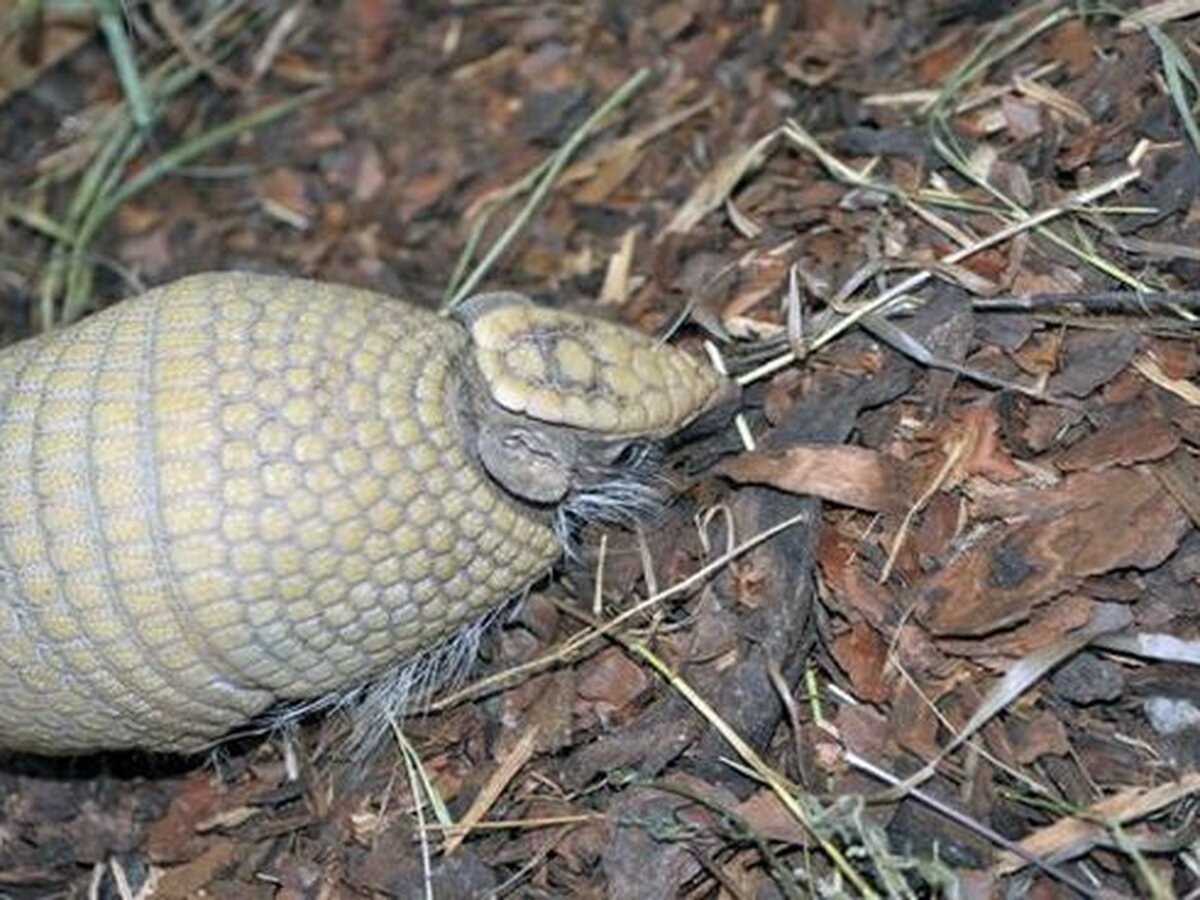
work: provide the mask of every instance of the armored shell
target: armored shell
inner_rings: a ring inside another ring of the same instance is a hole
[[[176,751],[199,749],[279,702],[316,697],[357,684],[420,651],[514,595],[548,570],[560,552],[549,523],[499,488],[475,459],[457,413],[468,367],[510,409],[588,429],[589,403],[629,410],[622,396],[646,394],[646,384],[588,350],[589,319],[557,319],[577,330],[556,374],[530,389],[503,371],[497,325],[459,323],[376,294],[313,282],[239,274],[196,275],[126,301],[62,331],[21,343],[0,353],[0,721],[0,746],[51,754],[134,747]],[[702,409],[720,381],[698,367],[688,388],[666,385],[689,365],[666,355],[652,389],[668,396],[608,426],[626,432],[670,430]],[[647,367],[658,350],[640,334],[603,324],[606,359],[623,351]],[[554,383],[569,375],[571,398],[554,400]]]

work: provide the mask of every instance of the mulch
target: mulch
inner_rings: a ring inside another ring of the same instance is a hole
[[[468,683],[449,686],[404,724],[411,764],[394,741],[363,765],[339,757],[335,723],[315,723],[290,740],[248,741],[212,759],[10,760],[0,771],[0,896],[297,898],[911,896],[1191,896],[1200,886],[1194,805],[1200,792],[1200,359],[1195,334],[1200,237],[1195,10],[1147,3],[1136,17],[1081,13],[1077,3],[911,2],[410,3],[270,3],[227,44],[191,44],[206,5],[181,3],[165,17],[133,4],[126,25],[143,72],[172,59],[200,60],[198,76],[169,97],[118,175],[149,182],[100,218],[81,257],[90,299],[80,306],[48,272],[66,257],[49,223],[67,225],[97,149],[96,124],[122,112],[125,94],[94,16],[46,12],[0,32],[0,329],[9,341],[182,274],[223,267],[285,273],[362,286],[431,306],[440,304],[477,225],[485,247],[519,216],[521,182],[641,69],[635,91],[590,134],[484,282],[714,348],[745,388],[741,423],[693,447],[679,503],[641,532],[586,530],[586,550],[489,633]],[[291,97],[298,105],[156,176],[172,149]],[[416,757],[458,829],[447,836],[410,771]]]

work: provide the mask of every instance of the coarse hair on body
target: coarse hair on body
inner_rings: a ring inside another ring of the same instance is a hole
[[[554,518],[554,528],[559,541],[568,557],[577,558],[582,530],[588,523],[598,522],[631,527],[661,515],[675,486],[664,468],[662,450],[658,445],[646,442],[637,442],[627,446],[615,462],[583,463],[577,472],[578,485],[557,509]]]
[[[437,692],[462,682],[473,669],[483,637],[495,624],[510,617],[542,577],[534,580],[524,591],[443,638],[417,655],[394,664],[368,682],[315,699],[281,706],[269,712],[258,731],[268,730],[285,736],[294,732],[301,721],[318,714],[335,714],[348,723],[348,732],[338,738],[338,755],[349,761],[353,771],[361,771],[404,717],[415,712]],[[579,559],[581,534],[585,525],[598,522],[629,526],[661,515],[673,485],[670,477],[664,473],[662,451],[656,444],[637,442],[628,446],[613,462],[589,462],[578,466],[576,487],[553,511],[553,528],[567,558]]]
[[[310,700],[285,705],[270,711],[264,724],[265,729],[282,734],[292,733],[301,722],[319,714],[348,722],[348,732],[339,734],[336,740],[338,755],[349,760],[356,769],[366,764],[392,734],[393,726],[409,714],[419,713],[435,692],[460,684],[473,669],[483,636],[496,624],[511,617],[529,590],[544,577],[537,579],[523,592],[446,635],[418,654],[393,664],[369,681]]]

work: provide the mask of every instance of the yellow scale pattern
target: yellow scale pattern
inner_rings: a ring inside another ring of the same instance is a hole
[[[678,430],[690,421],[730,386],[717,372],[671,346],[657,344],[650,337],[615,324],[530,305],[513,305],[490,312],[473,323],[471,333],[475,360],[497,402],[514,412],[525,413],[539,420],[611,435],[659,435]]]
[[[415,654],[526,586],[549,567],[559,552],[552,531],[504,499],[468,457],[447,405],[448,380],[468,338],[458,324],[377,294],[304,281],[239,274],[208,274],[185,279],[115,306],[61,332],[18,344],[0,356],[0,745],[53,754],[104,747],[196,750],[280,700],[312,697],[365,680],[394,661]]]

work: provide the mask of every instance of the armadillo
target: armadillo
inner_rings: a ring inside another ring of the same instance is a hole
[[[276,707],[351,688],[420,653],[520,592],[549,571],[562,553],[559,510],[596,508],[608,482],[620,481],[628,451],[669,437],[730,397],[730,382],[685,352],[621,325],[538,306],[512,293],[479,295],[450,318],[371,292],[303,280],[238,273],[207,273],[186,278],[117,304],[70,327],[12,345],[0,357],[0,747],[45,754],[85,753],[103,749],[197,751]]]

